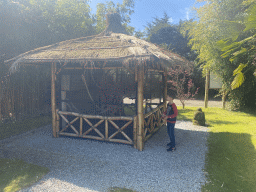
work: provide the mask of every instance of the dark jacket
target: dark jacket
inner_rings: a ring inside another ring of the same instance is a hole
[[[167,122],[172,123],[176,123],[176,118],[178,114],[178,111],[176,106],[175,103],[169,104],[168,102],[167,107],[166,111],[162,114],[169,116],[168,117],[167,120]]]

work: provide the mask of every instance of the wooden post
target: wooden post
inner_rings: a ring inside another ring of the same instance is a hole
[[[105,119],[105,139],[108,140],[109,139],[108,136],[108,121],[109,120]]]
[[[137,116],[135,116],[133,122],[133,136],[134,144],[134,148],[137,148]]]
[[[56,95],[55,84],[56,74],[55,76],[56,65],[57,64],[53,63],[51,65],[51,99],[52,115],[52,120],[53,136],[55,137],[57,136],[56,131]]]
[[[167,68],[165,68],[164,70],[163,77],[163,81],[164,89],[163,92],[164,90],[163,96],[164,110],[165,112],[167,105]]]
[[[143,90],[144,72],[144,67],[142,63],[141,62],[138,66],[138,94],[137,98],[138,100],[137,107],[138,119],[137,136],[137,149],[140,151],[142,151],[144,147],[144,122],[143,105]]]
[[[211,71],[207,70],[206,78],[205,87],[205,92],[204,107],[207,108],[208,106],[208,100],[209,90],[210,76],[210,72]]]
[[[56,133],[60,133],[59,132],[60,127],[60,123],[59,120],[60,122],[60,117],[58,113],[59,110],[57,108],[56,113]],[[60,137],[58,136],[60,135],[56,134],[56,137]]]
[[[66,92],[70,90],[70,75],[62,75],[61,78],[61,111],[67,111],[67,103],[65,101],[67,98],[66,94],[68,93]],[[65,126],[66,128],[66,123],[62,118],[62,130]]]

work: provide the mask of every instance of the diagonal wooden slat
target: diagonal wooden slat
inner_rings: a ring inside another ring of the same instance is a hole
[[[94,125],[90,124],[92,125],[83,135],[83,136],[87,134],[94,129],[99,135],[99,132],[101,136],[103,136],[104,139],[104,136],[100,133],[98,129],[96,127],[101,124],[104,120],[103,118],[102,120],[101,120],[97,123]]]
[[[60,115],[63,119],[68,125],[63,129],[59,132],[62,133],[63,132],[70,126],[76,134],[80,134],[78,132],[72,124],[80,117],[77,117],[73,120],[70,122],[66,119],[64,115],[60,114]]]
[[[79,135],[79,133],[78,132],[72,124],[77,120],[80,118],[78,117],[75,118],[75,119],[70,122],[70,126],[74,131],[75,133]]]
[[[115,128],[119,130],[120,129],[119,126],[116,125],[112,120],[108,120]]]
[[[111,139],[120,132],[120,128],[111,120],[107,120],[118,130],[110,136],[109,139]]]
[[[130,121],[126,123],[120,130],[121,130],[121,134],[123,134],[125,138],[131,142],[133,141],[127,136],[128,135],[124,133],[126,132],[123,132],[124,129],[129,126],[132,122],[133,121]]]
[[[148,130],[148,128],[146,128],[144,133],[144,137],[145,137]]]
[[[111,139],[120,132],[121,132],[121,133],[125,138],[131,142],[133,141],[122,131],[126,128],[126,127],[130,125],[133,121],[130,121],[125,124],[122,128],[120,128],[111,120],[108,121],[118,130],[110,136],[109,139]]]
[[[83,117],[83,118],[90,126],[94,126],[93,125],[87,118]]]
[[[94,129],[101,137],[102,138],[104,138],[104,136],[95,126]],[[104,120],[101,120],[102,123]]]

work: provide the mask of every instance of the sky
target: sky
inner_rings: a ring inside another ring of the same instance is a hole
[[[147,26],[147,23],[151,23],[154,19],[153,18],[155,17],[162,18],[164,14],[165,11],[170,18],[170,22],[173,24],[177,24],[181,18],[183,20],[188,20],[192,18],[193,18],[193,12],[191,8],[195,5],[195,0],[135,0],[135,6],[134,11],[135,11],[131,16],[131,21],[130,26],[135,27],[135,31],[142,30],[140,31],[144,30],[145,26]],[[104,3],[107,1],[101,0],[92,0],[89,4],[91,8],[93,14],[96,13],[96,5],[99,3]],[[119,2],[120,3],[122,3],[122,0],[112,0],[115,4]],[[203,4],[197,4],[196,7],[197,7]]]

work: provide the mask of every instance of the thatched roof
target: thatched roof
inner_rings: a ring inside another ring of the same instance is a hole
[[[11,70],[15,69],[19,64],[30,63],[47,63],[58,62],[56,63],[68,62],[81,63],[87,61],[104,61],[109,62],[118,60],[123,61],[127,61],[136,59],[140,61],[143,60],[159,60],[170,61],[167,63],[174,64],[183,64],[189,62],[177,54],[172,53],[168,51],[168,55],[163,53],[158,47],[151,43],[123,33],[125,33],[124,29],[117,26],[117,24],[108,24],[105,31],[98,35],[69,40],[61,42],[51,45],[35,49],[28,52],[22,54],[4,62],[11,64]]]

